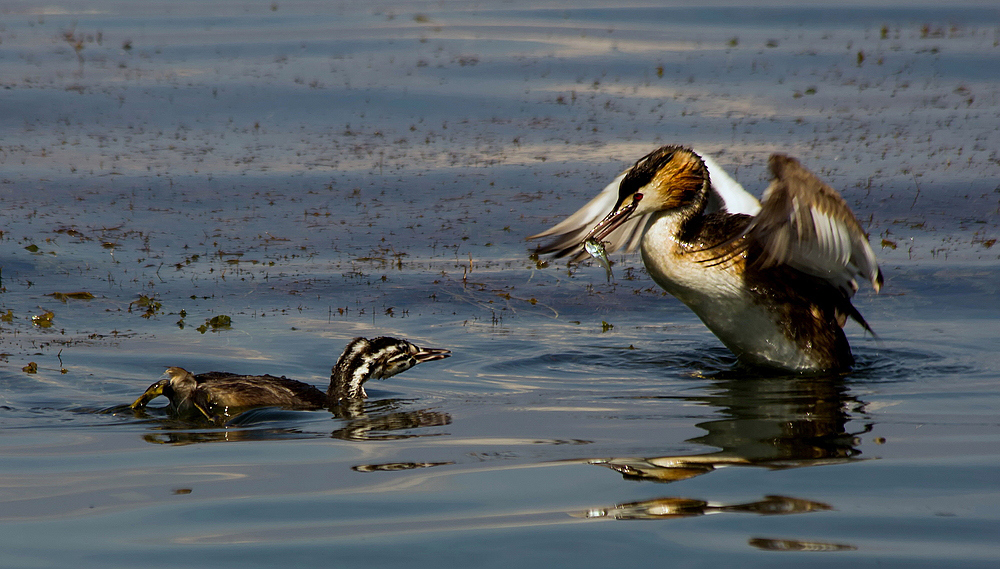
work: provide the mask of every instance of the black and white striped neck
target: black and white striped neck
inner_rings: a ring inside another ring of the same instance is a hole
[[[362,385],[371,378],[384,379],[405,371],[419,363],[449,357],[450,351],[441,349],[422,349],[407,340],[388,337],[380,337],[369,339],[359,337],[350,342],[337,362],[332,369],[330,385],[327,392],[329,402],[334,403],[342,399],[359,399],[368,397]]]

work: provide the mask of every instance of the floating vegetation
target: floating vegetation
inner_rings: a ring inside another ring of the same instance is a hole
[[[983,248],[990,249],[996,244],[997,240],[996,238],[986,238],[980,235],[975,235],[972,240],[972,243],[981,245]]]
[[[82,242],[88,239],[86,236],[74,227],[60,227],[53,232],[60,234],[64,234],[78,239]]]
[[[5,314],[0,315],[0,322],[11,323],[14,318],[13,310],[9,308]]]
[[[206,319],[205,323],[197,328],[198,331],[203,334],[210,330],[214,332],[221,330],[227,330],[231,328],[232,321],[230,316],[225,315],[218,315],[209,319]]]
[[[162,308],[162,304],[154,298],[143,295],[141,295],[138,300],[130,302],[128,312],[131,313],[133,305],[141,309],[145,309],[144,311],[140,316],[147,319],[152,317]]]
[[[186,266],[198,261],[200,258],[200,254],[194,254],[185,258],[183,262],[179,262],[174,265],[178,271]]]
[[[72,292],[68,293],[56,292],[45,295],[47,296],[51,296],[65,304],[69,299],[80,300],[90,300],[95,298],[93,294],[85,291],[79,291],[77,292]]]
[[[22,367],[22,371],[31,374],[37,373],[38,367],[36,362],[29,362],[26,366]]]
[[[54,313],[51,311],[47,311],[40,315],[32,316],[32,323],[37,326],[43,328],[51,328],[53,325],[52,319],[54,318]]]

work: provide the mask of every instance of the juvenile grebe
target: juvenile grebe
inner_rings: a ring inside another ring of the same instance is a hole
[[[761,205],[711,159],[682,146],[665,146],[643,157],[606,187],[596,198],[559,224],[528,239],[554,236],[555,240],[538,248],[539,253],[581,260],[587,256],[583,246],[604,256],[603,242],[611,252],[623,247],[630,252],[639,246],[645,267],[658,285],[685,303],[739,359],[748,364],[814,372],[847,369],[855,362],[842,327],[849,315],[871,333],[871,329],[850,300],[858,289],[857,278],[870,281],[877,293],[884,280],[864,231],[842,197],[793,158],[778,154],[770,156],[769,165],[773,178]]]
[[[310,384],[271,375],[242,375],[223,372],[212,372],[195,375],[179,367],[171,367],[166,370],[167,378],[154,383],[130,406],[134,410],[142,409],[155,397],[163,395],[169,399],[172,407],[180,415],[201,415],[207,418],[226,413],[229,408],[245,408],[263,406],[277,406],[296,409],[319,409],[332,406],[342,399],[360,399],[368,397],[362,385],[371,378],[384,379],[405,371],[419,363],[450,357],[450,351],[443,349],[423,349],[406,340],[380,336],[371,340],[358,337],[349,343],[332,370],[330,386],[325,393]]]

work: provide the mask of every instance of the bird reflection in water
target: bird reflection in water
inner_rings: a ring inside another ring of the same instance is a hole
[[[770,551],[793,551],[804,552],[808,551],[812,552],[817,551],[854,551],[858,549],[856,546],[845,544],[839,544],[822,542],[787,539],[751,538],[748,542],[750,545],[759,549]]]
[[[708,434],[686,441],[719,449],[705,454],[646,457],[623,457],[592,459],[590,463],[607,467],[619,472],[627,479],[672,482],[702,475],[726,466],[752,466],[779,469],[844,463],[859,459],[861,452],[856,446],[857,436],[871,430],[872,424],[863,425],[858,433],[848,433],[847,428],[853,413],[863,412],[864,403],[850,394],[842,376],[819,377],[794,375],[775,377],[717,377],[705,394],[681,399],[694,404],[715,408],[720,418],[696,424]]]
[[[439,466],[454,465],[455,461],[445,461],[443,462],[397,462],[374,464],[366,464],[353,466],[351,469],[358,472],[393,472],[405,470],[411,470]]]
[[[362,400],[343,400],[330,409],[335,416],[346,421],[345,425],[331,433],[332,438],[350,441],[383,440],[396,440],[424,436],[437,436],[444,433],[411,433],[413,429],[428,427],[449,425],[452,419],[449,414],[429,409],[424,409],[413,411],[399,411],[401,400],[388,399],[367,404]]]
[[[826,510],[832,510],[831,506],[823,503],[782,496],[767,496],[762,500],[731,505],[711,503],[703,500],[683,498],[661,498],[617,505],[611,508],[595,508],[571,514],[575,517],[594,518],[608,518],[620,520],[638,520],[665,519],[700,516],[718,513],[751,513],[761,515],[781,515]]]
[[[656,520],[684,518],[724,513],[746,513],[760,515],[781,515],[805,513],[834,509],[825,503],[783,496],[767,496],[762,500],[744,503],[730,504],[711,503],[703,500],[683,498],[662,498],[616,505],[611,508],[593,508],[588,510],[570,513],[572,517],[591,519],[635,520]],[[758,549],[773,551],[795,551],[802,552],[833,551],[850,551],[857,550],[855,545],[814,541],[753,537],[748,539],[748,544]]]
[[[411,400],[399,399],[378,400],[344,400],[328,409],[334,418],[340,421],[340,426],[331,432],[317,432],[300,427],[282,427],[270,426],[277,422],[285,423],[294,422],[305,413],[316,413],[312,411],[293,411],[276,408],[257,408],[248,410],[232,417],[222,425],[207,423],[211,428],[200,427],[188,421],[181,421],[167,417],[161,420],[154,419],[144,412],[140,414],[157,423],[152,429],[157,432],[144,434],[143,439],[148,442],[159,444],[187,444],[213,442],[226,442],[313,438],[332,438],[349,441],[394,440],[444,434],[439,432],[419,432],[424,428],[451,424],[451,415],[430,409],[405,410]]]
[[[856,415],[863,413],[864,403],[850,394],[842,376],[795,376],[777,377],[717,377],[704,395],[682,398],[690,403],[714,408],[721,417],[696,425],[708,433],[687,442],[718,448],[714,452],[692,455],[672,455],[652,457],[590,459],[588,463],[607,467],[621,473],[625,479],[669,483],[705,474],[727,466],[746,466],[779,469],[847,463],[860,460],[857,436],[873,429],[871,424],[862,425],[859,433],[849,433],[848,425]],[[794,497],[768,495],[762,500],[731,504],[681,497],[665,497],[569,513],[574,517],[592,519],[630,520],[674,519],[725,513],[747,513],[761,515],[787,515],[833,510],[830,504]],[[845,551],[857,549],[854,545],[783,539],[752,537],[747,543],[754,548],[776,551]]]

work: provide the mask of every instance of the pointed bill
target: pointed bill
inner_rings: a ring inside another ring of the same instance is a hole
[[[170,380],[165,379],[157,382],[152,385],[135,401],[130,405],[131,409],[135,410],[144,409],[148,402],[163,394],[164,387],[168,385]]]
[[[584,244],[589,241],[594,240],[600,242],[606,237],[627,221],[637,207],[642,198],[642,193],[636,193],[620,205],[603,219],[589,232],[581,243]]]
[[[451,351],[446,349],[420,348],[420,350],[412,356],[417,360],[418,364],[419,363],[447,358],[451,356]]]

